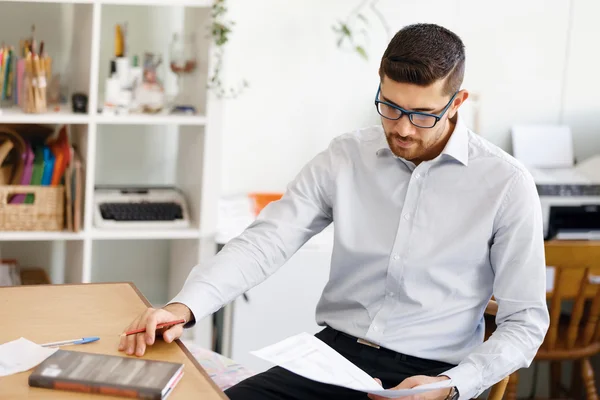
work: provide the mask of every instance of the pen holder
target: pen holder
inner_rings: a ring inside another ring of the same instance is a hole
[[[24,79],[24,96],[22,106],[24,112],[29,113],[43,113],[47,111],[46,94],[46,88],[47,86],[45,76],[38,77],[27,75]]]
[[[47,105],[46,94],[47,88],[46,69],[45,65],[47,64],[44,58],[40,59],[37,55],[33,56],[29,55],[25,61],[25,68],[23,80],[23,101],[21,104],[23,111],[27,113],[43,113],[47,111]]]

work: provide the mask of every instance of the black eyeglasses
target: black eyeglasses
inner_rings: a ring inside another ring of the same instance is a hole
[[[379,100],[379,96],[381,91],[381,86],[379,86],[375,99],[375,103],[378,113],[383,117],[390,120],[399,120],[403,115],[407,115],[411,123],[415,126],[421,128],[433,128],[446,112],[452,103],[458,92],[455,93],[439,115],[414,111],[409,111],[391,103]]]

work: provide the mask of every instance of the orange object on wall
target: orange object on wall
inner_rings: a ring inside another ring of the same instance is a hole
[[[252,200],[254,204],[254,213],[256,217],[266,205],[273,201],[279,200],[283,195],[283,193],[270,193],[257,192],[253,193],[249,193],[249,196]]]

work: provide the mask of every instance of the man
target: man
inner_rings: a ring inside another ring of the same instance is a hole
[[[532,177],[515,159],[467,129],[457,112],[469,95],[461,88],[465,65],[464,47],[459,37],[442,27],[426,23],[404,27],[392,39],[379,64],[380,86],[376,90],[375,103],[383,125],[340,136],[303,168],[280,201],[268,205],[250,227],[207,263],[194,268],[180,293],[163,310],[148,310],[128,327],[146,327],[147,333],[121,340],[120,349],[140,356],[154,342],[156,323],[182,317],[189,321],[204,318],[271,275],[311,237],[335,221],[335,237],[330,277],[316,310],[318,323],[327,328],[315,335],[379,381],[386,387],[406,388],[452,378],[453,388],[428,392],[421,398],[433,400],[472,398],[517,369],[529,366],[548,329],[549,317],[545,301],[545,263],[540,204]],[[310,381],[279,367],[245,380],[225,392],[232,399],[367,399],[364,393]],[[497,331],[484,343],[483,311],[493,294],[498,302]],[[163,337],[168,343],[182,334],[181,324],[164,332]]]

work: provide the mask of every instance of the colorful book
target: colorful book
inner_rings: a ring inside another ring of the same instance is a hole
[[[44,161],[43,146],[37,145],[34,149],[35,156],[34,161],[32,176],[30,183],[30,185],[40,186],[42,183],[44,167]],[[25,204],[34,204],[34,194],[26,194]]]
[[[33,172],[34,153],[30,144],[28,141],[25,141],[26,149],[24,153],[22,154],[24,166],[20,184],[23,185],[29,185],[31,181]],[[10,201],[11,204],[22,204],[26,198],[26,194],[16,194]]]
[[[12,49],[5,48],[3,52],[3,58],[2,65],[3,65],[1,78],[3,83],[2,82],[1,100],[6,100],[10,99],[11,91],[11,68],[13,53]]]
[[[67,133],[67,128],[64,124],[60,129],[57,139],[50,143],[50,147],[55,157],[55,165],[51,180],[51,186],[58,186],[61,182],[67,166],[71,160],[71,156],[70,145]]]
[[[55,163],[55,157],[51,149],[47,146],[43,146],[44,166],[42,180],[41,184],[44,186],[48,186],[51,184],[52,180]]]

